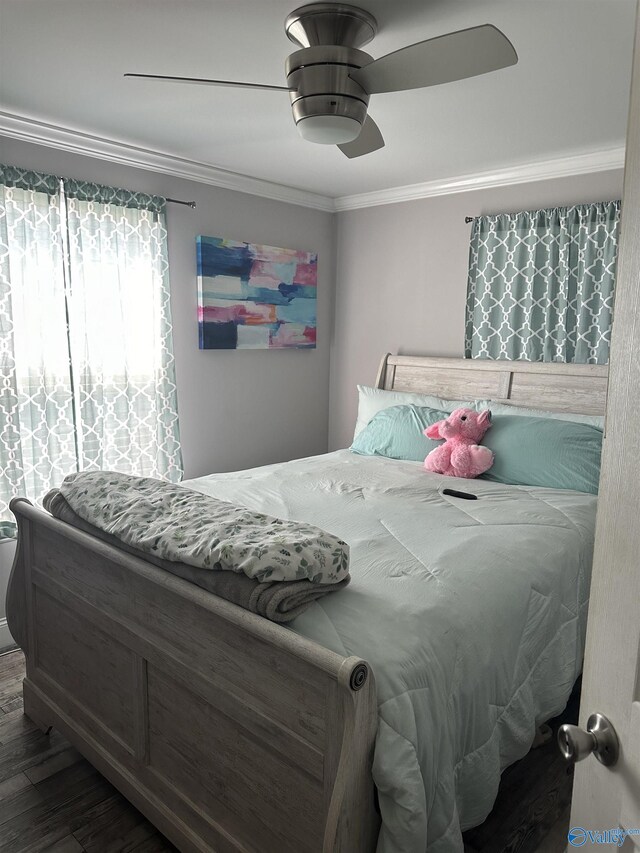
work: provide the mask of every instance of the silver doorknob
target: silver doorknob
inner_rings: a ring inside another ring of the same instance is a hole
[[[559,728],[557,737],[560,750],[566,761],[577,762],[582,760],[592,753],[604,766],[612,766],[617,762],[619,755],[619,742],[616,731],[608,719],[601,714],[595,713],[588,718],[586,731],[576,726],[568,724],[563,725]]]

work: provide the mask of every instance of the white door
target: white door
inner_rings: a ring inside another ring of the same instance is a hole
[[[583,729],[590,714],[598,712],[608,717],[617,732],[621,747],[620,759],[612,769],[602,765],[592,755],[576,765],[571,824],[577,830],[569,842],[568,851],[578,846],[588,849],[616,849],[600,833],[621,828],[628,830],[624,850],[640,849],[640,399],[640,16],[637,23],[627,143],[615,314],[613,325],[608,403],[600,490],[580,721]]]

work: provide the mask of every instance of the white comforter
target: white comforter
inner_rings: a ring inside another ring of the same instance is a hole
[[[230,474],[214,475],[186,482],[189,487],[279,517],[314,523],[350,544],[352,584],[339,594],[326,597],[290,624],[293,629],[342,654],[363,656],[372,666],[377,684],[380,719],[373,773],[383,819],[377,853],[452,853],[463,850],[461,831],[482,822],[491,809],[498,788],[501,769],[528,752],[537,725],[563,710],[581,667],[597,499],[581,493],[452,479],[425,472],[420,464],[354,455],[347,451]],[[465,501],[441,495],[446,486],[476,493],[478,501]]]

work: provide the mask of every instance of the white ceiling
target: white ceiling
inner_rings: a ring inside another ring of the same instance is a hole
[[[297,0],[0,0],[0,110],[150,149],[262,179],[335,197],[455,177],[624,145],[636,0],[367,0],[351,0],[376,16],[380,33],[364,50],[377,57],[413,42],[478,24],[491,23],[503,30],[520,54],[517,66],[485,76],[421,90],[372,96],[370,111],[385,136],[386,148],[350,162],[336,148],[305,143],[295,132],[287,93],[154,83],[122,79],[124,71],[199,77],[214,77],[284,85],[284,60],[295,48],[285,36],[283,22]]]

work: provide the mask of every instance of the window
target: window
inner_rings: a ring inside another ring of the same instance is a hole
[[[182,477],[171,326],[164,199],[0,166],[0,517],[0,534],[10,535],[14,529],[8,503],[19,494],[38,501],[67,474],[81,470],[104,469],[177,481]]]

